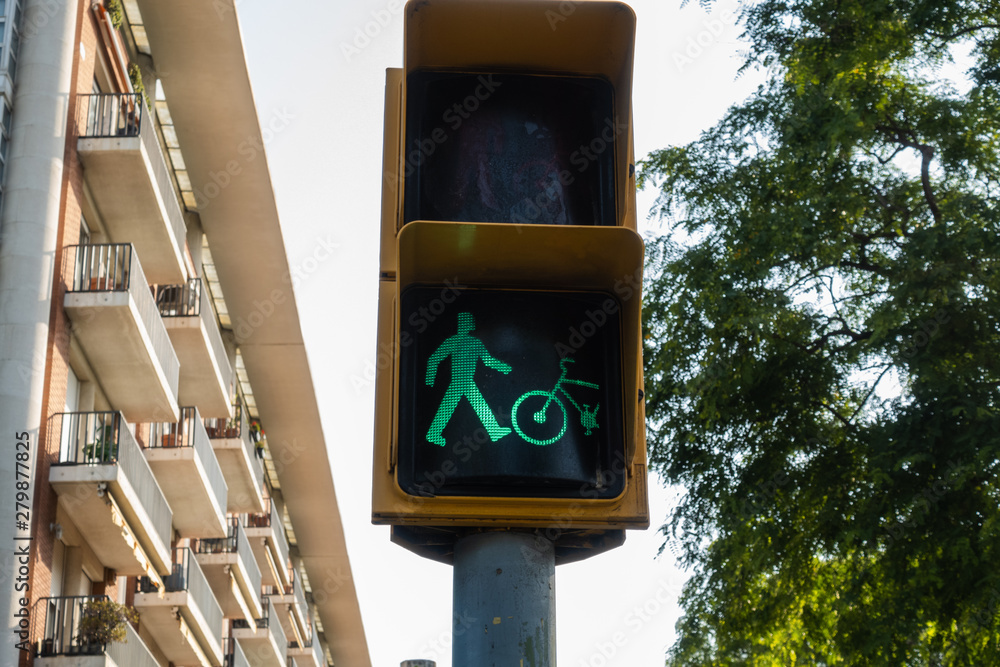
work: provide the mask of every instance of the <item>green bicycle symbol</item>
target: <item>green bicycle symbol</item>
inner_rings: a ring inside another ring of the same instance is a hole
[[[534,445],[543,446],[557,441],[565,434],[568,424],[567,409],[556,392],[561,392],[565,397],[580,414],[580,423],[586,430],[585,434],[590,436],[592,429],[598,428],[596,417],[599,407],[598,403],[592,411],[587,403],[582,408],[572,397],[562,385],[571,384],[596,389],[600,388],[597,384],[567,378],[566,363],[576,363],[570,358],[565,358],[560,361],[561,375],[551,391],[539,390],[529,391],[518,398],[512,409],[512,420],[514,429],[521,438]],[[533,434],[529,436],[521,425],[522,420]]]

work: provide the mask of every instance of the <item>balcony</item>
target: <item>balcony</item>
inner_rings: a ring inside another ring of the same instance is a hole
[[[217,460],[196,407],[183,407],[180,421],[149,424],[145,456],[173,511],[173,526],[181,537],[225,537],[227,529],[226,519],[227,487],[222,470]]]
[[[285,587],[291,585],[289,548],[283,523],[273,500],[269,498],[266,502],[267,508],[266,513],[245,515],[246,532],[262,574],[262,583],[266,586]]]
[[[324,654],[318,638],[316,638],[314,628],[311,633],[311,639],[302,644],[298,644],[294,641],[289,643],[288,651],[289,667],[327,667]]]
[[[73,325],[72,329],[97,376],[109,402],[123,412],[129,421],[138,422],[178,417],[177,395],[179,371],[179,362],[162,321],[133,246],[127,244],[71,245],[66,252],[66,275],[72,279],[64,300],[65,310]]]
[[[140,94],[97,94],[79,96],[77,151],[84,167],[84,176],[112,239],[130,239],[144,260],[147,276],[154,284],[182,283],[186,278],[184,256],[186,228],[182,210],[176,196],[168,167],[164,159],[152,120]]]
[[[79,632],[80,620],[88,602],[109,599],[105,596],[80,596],[76,597],[42,598],[36,603],[32,620],[41,630],[39,643],[36,647],[34,663],[35,667],[160,667],[148,648],[130,624],[125,625],[126,638],[124,642],[100,643],[89,643]]]
[[[268,597],[282,624],[285,633],[292,644],[303,645],[312,638],[311,631],[311,620],[303,586],[297,571],[292,570],[294,577],[291,585],[281,588],[274,586],[265,586],[264,595]]]
[[[186,283],[157,287],[155,299],[164,324],[180,363],[180,373],[178,399],[181,404],[197,406],[202,414],[211,417],[228,417],[232,416],[231,397],[234,375],[207,292],[200,278],[194,278]]]
[[[280,623],[274,621],[270,618],[271,610],[266,598],[262,601],[263,609],[262,616],[253,622],[238,619],[233,622],[232,636],[240,643],[251,667],[286,667],[288,644]]]
[[[229,517],[227,537],[219,539],[200,539],[193,544],[192,549],[222,609],[224,616],[228,618],[242,618],[247,621],[252,621],[262,615],[262,606],[260,597],[261,585],[261,573],[254,556],[242,522],[238,517]]]
[[[167,660],[177,665],[221,665],[223,659],[221,639],[223,623],[222,611],[197,561],[188,548],[175,548],[172,574],[163,580],[163,591],[158,594],[153,583],[146,576],[138,579],[134,605],[140,612],[142,625],[151,635]]]
[[[239,643],[234,638],[226,638],[223,640],[225,653],[224,658],[224,667],[251,667],[251,664]]]
[[[213,448],[221,466],[228,486],[227,512],[257,514],[265,511],[263,492],[263,468],[262,461],[256,454],[254,445],[251,441],[249,425],[242,404],[236,404],[233,419],[206,419],[205,425]]]
[[[49,428],[50,437],[60,437],[59,461],[50,467],[49,481],[59,498],[59,503],[104,566],[127,576],[147,575],[158,581],[160,575],[169,574],[172,511],[139,446],[121,414],[114,412],[59,413],[51,418]]]

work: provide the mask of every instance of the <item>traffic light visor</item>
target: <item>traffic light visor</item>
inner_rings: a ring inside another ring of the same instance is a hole
[[[418,220],[573,225],[616,225],[615,155],[629,126],[615,117],[611,83],[598,77],[551,76],[489,72],[417,72],[410,74],[407,83],[405,144],[404,149],[404,223]]]

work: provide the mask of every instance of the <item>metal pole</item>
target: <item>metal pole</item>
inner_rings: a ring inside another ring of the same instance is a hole
[[[455,546],[454,564],[452,664],[456,667],[555,667],[555,571],[554,548],[550,541],[525,532],[497,531],[473,534],[458,539]]]

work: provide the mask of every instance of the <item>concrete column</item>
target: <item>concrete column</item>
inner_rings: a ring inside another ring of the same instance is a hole
[[[25,582],[19,580],[19,548],[31,543],[14,539],[27,536],[29,531],[16,529],[13,504],[17,488],[16,434],[28,433],[31,471],[33,475],[38,452],[48,331],[61,198],[68,109],[79,0],[22,0],[23,17],[2,219],[0,223],[0,497],[4,498],[5,515],[0,518],[0,605],[5,633],[0,648],[0,665],[17,665],[18,619],[21,598],[39,592],[22,590]],[[32,479],[29,504],[38,480]]]
[[[452,664],[456,666],[505,667],[522,665],[536,667],[556,667],[555,616],[555,572],[554,549],[549,542],[530,533],[496,531],[476,534],[460,538],[455,545],[454,564]]]

